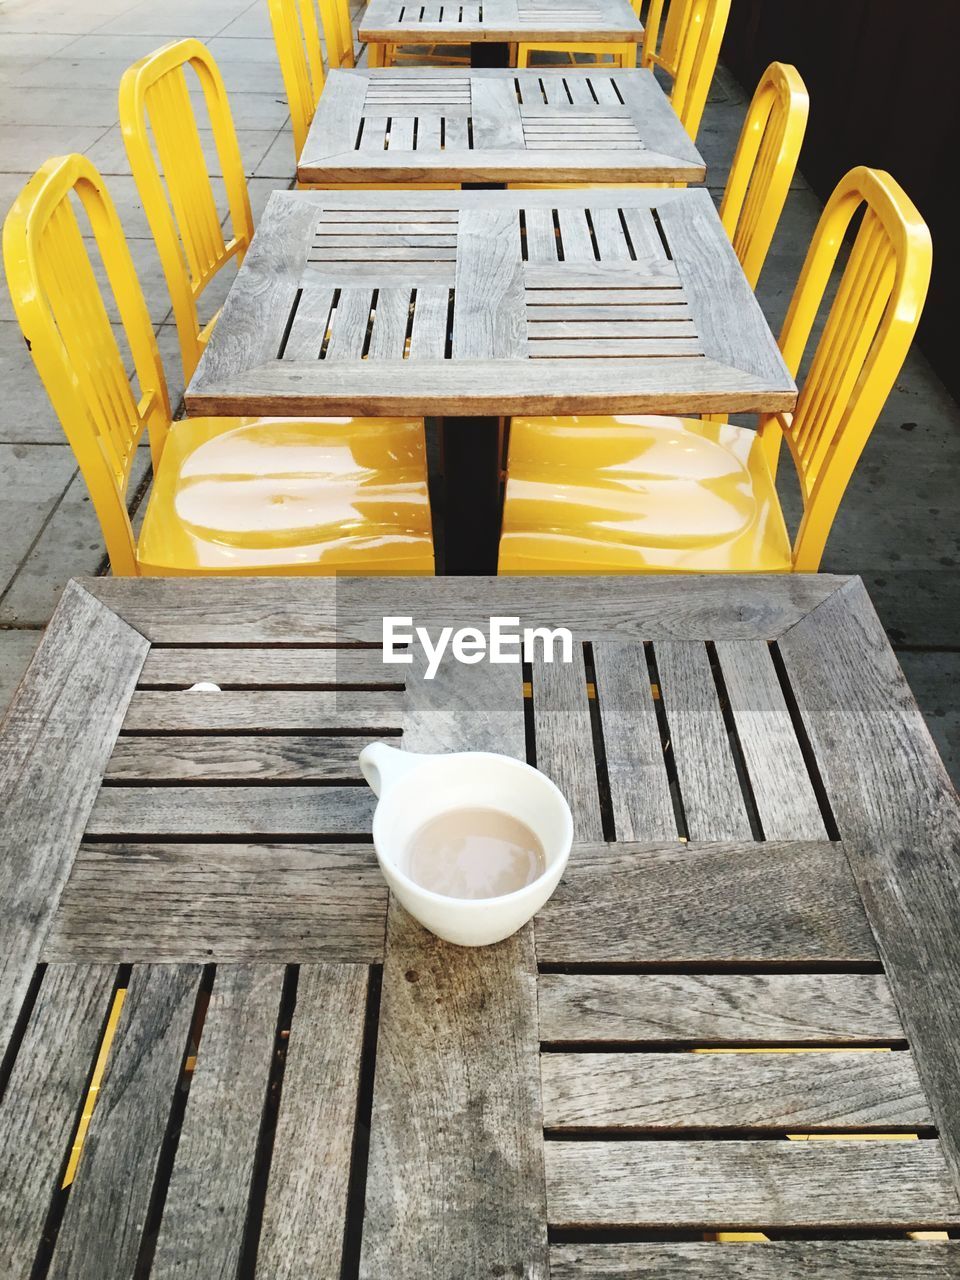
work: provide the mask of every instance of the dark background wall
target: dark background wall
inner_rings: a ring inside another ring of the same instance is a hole
[[[920,345],[956,398],[960,398],[960,352],[957,348],[960,274],[960,0],[733,0],[722,57],[747,91],[751,93],[765,67],[774,59],[795,64],[811,94],[810,122],[799,167],[824,201],[845,171],[859,163],[888,170],[903,185],[930,226],[934,244],[934,268],[931,289],[920,331]]]

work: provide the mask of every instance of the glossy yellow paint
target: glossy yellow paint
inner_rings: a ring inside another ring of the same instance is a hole
[[[119,98],[120,125],[129,162],[157,248],[173,305],[186,381],[192,376],[217,317],[201,327],[197,304],[204,289],[231,258],[241,262],[251,241],[254,228],[243,164],[223,79],[211,54],[199,40],[187,39],[168,44],[130,66],[121,79]],[[219,161],[229,207],[231,232],[226,240],[189,90],[187,71],[199,81]]]
[[[4,262],[15,310],[35,363],[84,475],[115,575],[231,574],[433,573],[433,557],[423,429],[420,419],[190,419],[174,424],[154,333],[116,210],[99,174],[86,157],[75,155],[49,160],[25,187],[6,218],[3,235]],[[134,456],[145,430],[150,439],[154,479],[139,544],[129,521],[126,497]],[[135,368],[139,398],[133,393],[73,202],[87,220],[105,269]]]
[[[696,140],[711,84],[713,80],[730,11],[731,0],[651,0],[645,21],[644,36],[640,59],[641,66],[648,68],[660,67],[672,80],[670,101],[692,140]],[[668,10],[664,19],[664,3]]]
[[[511,429],[500,553],[500,572],[816,572],[841,498],[912,342],[929,285],[932,251],[928,228],[902,188],[886,173],[858,167],[842,180],[822,214],[779,340],[786,363],[796,377],[844,238],[856,213],[865,211],[794,413],[763,417],[758,433],[722,422],[639,417],[515,419]],[[803,501],[803,517],[791,548],[774,484],[780,447],[785,437],[794,462]]]
[[[796,68],[774,62],[765,72],[752,99],[739,140],[720,209],[721,219],[751,287],[756,285],[784,207],[796,169],[809,115],[809,99],[806,87]]]
[[[290,113],[296,157],[301,155],[325,82],[323,55],[317,11],[314,0],[268,0],[268,8],[279,62]]]

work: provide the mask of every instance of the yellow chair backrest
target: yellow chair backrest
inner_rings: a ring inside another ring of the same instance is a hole
[[[715,72],[732,0],[665,0],[669,7],[664,22],[663,17],[664,0],[651,0],[647,16],[640,62],[645,67],[661,66],[672,79],[671,103],[691,138],[696,139]],[[664,33],[660,39],[661,24]]]
[[[842,495],[905,359],[919,322],[930,279],[932,258],[931,236],[915,205],[889,174],[860,166],[846,175],[834,192],[821,217],[788,312],[780,342],[786,364],[796,376],[846,234],[855,215],[863,208],[863,217],[794,412],[764,419],[760,436],[771,468],[775,471],[782,438],[786,438],[798,474],[803,501],[803,515],[794,546],[794,569],[803,572],[816,571]]]
[[[719,214],[751,286],[756,284],[785,204],[796,167],[805,132],[809,109],[809,97],[802,79],[794,67],[774,62],[764,73],[750,106],[731,168]]]
[[[223,79],[211,54],[199,40],[187,39],[168,44],[129,67],[121,79],[119,105],[121,128],[129,161],[156,244],[173,304],[185,374],[189,381],[202,353],[213,322],[202,329],[196,301],[210,281],[233,256],[242,261],[253,235],[253,221],[241,155]],[[230,239],[225,238],[185,73],[189,67],[200,83],[227,195],[231,225]]]
[[[320,33],[314,0],[268,0],[269,12],[283,81],[290,111],[297,160],[301,156],[325,81]]]
[[[15,311],[35,364],[78,461],[102,528],[114,574],[136,574],[136,543],[127,510],[126,492],[138,442],[147,428],[155,469],[159,464],[171,418],[167,388],[151,321],[114,205],[97,170],[85,156],[73,155],[48,160],[23,189],[5,220],[3,235],[4,264]],[[134,395],[76,212],[80,211],[92,234],[120,315],[136,374],[140,399]]]
[[[349,0],[318,0],[320,16],[327,53],[328,70],[340,68],[353,68],[355,64],[353,33],[349,10]]]

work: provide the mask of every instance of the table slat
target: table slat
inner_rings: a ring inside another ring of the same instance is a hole
[[[0,1273],[8,1280],[29,1280],[48,1213],[57,1190],[109,1009],[116,973],[115,965],[50,966],[45,972],[30,1021],[0,1105]]]
[[[771,1242],[734,1248],[721,1243],[608,1244],[556,1245],[551,1250],[551,1280],[661,1280],[665,1275],[677,1280],[782,1280],[786,1277],[802,1277],[806,1280],[888,1280],[955,1280],[960,1274],[960,1242],[922,1242],[887,1240],[818,1240],[798,1242]]]
[[[956,1188],[960,1191],[960,1116],[956,1104],[960,1065],[960,947],[957,943],[957,905],[960,900],[960,802],[861,581],[855,579],[784,637],[778,646],[817,760],[847,853],[935,1115]]]
[[[556,784],[567,799],[574,817],[574,841],[602,840],[603,832],[591,719],[582,646],[574,644],[571,663],[535,661],[532,666],[533,711],[537,766]]]
[[[192,735],[120,736],[105,770],[104,778],[117,782],[161,783],[192,782],[282,782],[359,781],[362,777],[358,763],[358,743],[356,738],[344,736],[300,735],[193,736]]]
[[[904,1051],[799,1050],[795,1052],[647,1053],[547,1053],[541,1060],[545,1128],[568,1131],[621,1128],[673,1132],[694,1129],[744,1129],[856,1131],[928,1128],[934,1123],[910,1054]]]
[[[960,1223],[960,1205],[954,1192],[938,1140],[851,1140],[828,1141],[713,1141],[547,1142],[546,1157],[549,1220],[555,1226],[608,1225],[745,1230],[767,1227],[900,1228],[941,1227]]]
[[[537,917],[537,946],[539,963],[715,962],[720,963],[809,962],[852,963],[876,961],[876,947],[841,845],[834,843],[769,842],[736,844],[604,845],[574,849],[562,883]]]
[[[0,793],[3,797],[3,821],[0,831],[0,1056],[5,1051],[30,984],[46,931],[67,876],[148,647],[147,640],[98,602],[78,583],[69,583],[47,631],[0,727]]]
[[[378,963],[382,958],[387,892],[369,845],[183,844],[90,845],[82,847],[43,953],[46,958],[174,961],[178,959],[237,961],[339,961],[349,963]]]
[[[181,1073],[197,996],[201,968],[192,965],[150,966],[135,967],[120,1016],[115,1039],[63,1217],[49,1272],[50,1280],[132,1280],[136,1269],[158,1158]]]
[[[318,786],[265,787],[140,786],[102,787],[87,826],[87,836],[118,838],[129,837],[228,836],[320,837],[326,835],[369,835],[375,801],[366,787]]]
[[[230,1280],[238,1273],[260,1125],[265,1101],[284,973],[282,965],[219,965],[203,1027],[202,1037],[165,1202],[156,1250],[150,1273],[152,1280],[175,1280],[186,1275],[202,1275],[210,1280]]]
[[[383,664],[381,649],[344,649],[328,648],[315,650],[266,648],[233,649],[225,648],[165,648],[151,647],[139,676],[138,685],[187,689],[196,682],[209,681],[222,687],[239,686],[259,687],[274,685],[298,686],[321,685],[335,686],[388,684],[403,687],[402,669]]]
[[[630,841],[668,840],[677,836],[677,826],[652,694],[650,677],[644,648],[639,645],[599,645],[594,646],[593,653],[606,765],[617,838]]]
[[[824,839],[828,834],[768,646],[761,643],[719,642],[716,649],[740,744],[749,774],[753,797],[767,839]]]
[[[400,721],[400,702],[395,693],[337,690],[319,692],[282,690],[226,690],[219,692],[192,692],[181,690],[139,690],[133,694],[123,725],[124,732],[257,732],[273,730],[320,732],[333,729],[378,730],[398,728]]]
[[[262,1280],[299,1280],[307,1274],[314,1280],[339,1280],[343,1247],[368,981],[368,971],[364,967],[320,964],[300,966],[294,1017],[290,1034],[255,1274]]]
[[[371,1131],[361,1269],[366,1279],[414,1280],[427,1275],[442,1280],[487,1280],[494,1274],[522,1274],[530,1280],[546,1280],[547,1254],[536,1001],[536,972],[532,925],[494,947],[457,949],[428,934],[394,902],[390,904]],[[426,683],[415,668],[408,676],[405,746],[417,750],[495,749],[524,759],[525,741],[520,667],[449,665]]]
[[[543,973],[538,986],[541,1035],[546,1042],[628,1042],[657,1043],[818,1045],[897,1042],[905,1037],[887,979],[881,974],[621,974],[591,975]]]
[[[706,648],[699,644],[680,641],[656,644],[655,651],[661,696],[665,710],[670,740],[677,771],[687,833],[693,840],[724,840],[751,839],[752,832],[721,712],[717,691]]]

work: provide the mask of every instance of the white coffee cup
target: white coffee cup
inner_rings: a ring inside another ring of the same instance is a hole
[[[400,751],[380,742],[363,749],[359,761],[363,775],[378,798],[373,821],[373,839],[380,868],[389,886],[405,909],[431,932],[448,941],[463,946],[485,946],[505,939],[531,919],[553,893],[565,869],[572,843],[573,825],[570,809],[561,792],[544,774],[523,762],[500,754],[477,752],[431,755]],[[525,823],[540,840],[544,854],[545,869],[535,880],[514,892],[491,898],[453,898],[424,888],[409,877],[407,864],[412,837],[425,823],[452,810],[491,808]]]

